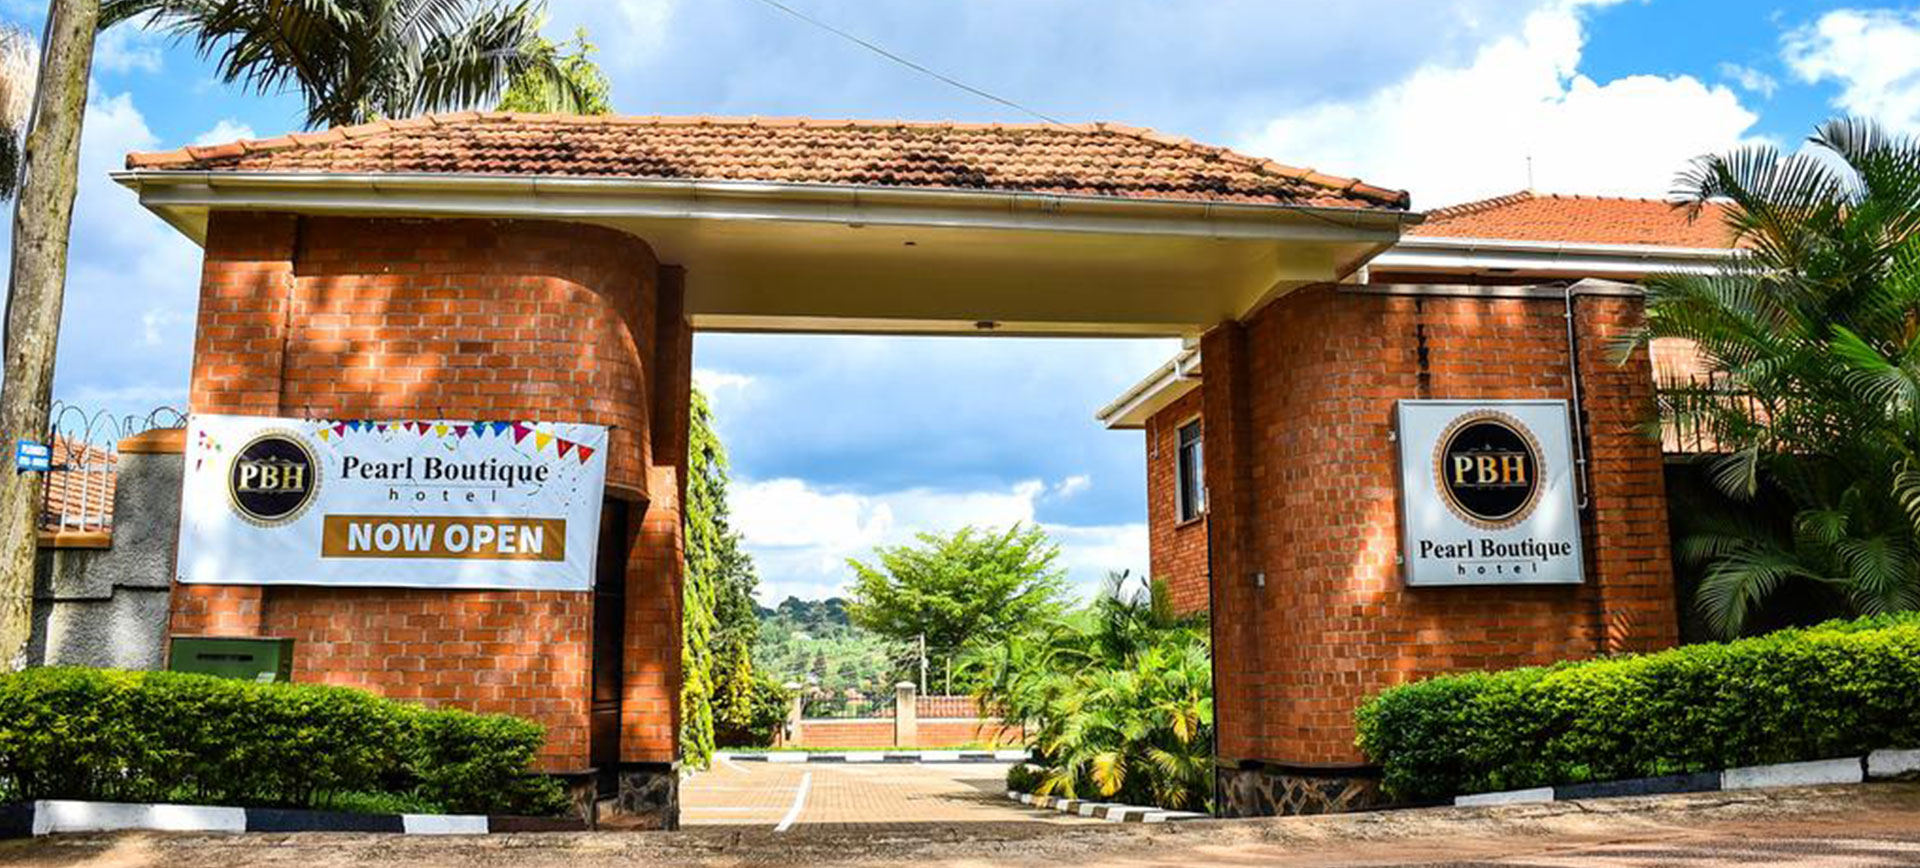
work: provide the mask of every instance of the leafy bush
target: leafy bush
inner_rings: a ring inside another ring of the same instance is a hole
[[[330,808],[384,799],[434,806],[443,811],[553,812],[564,805],[557,783],[527,774],[544,734],[538,725],[510,717],[422,709],[350,689],[307,684],[265,684],[182,673],[56,668],[36,668],[0,677],[0,801],[55,798],[125,801],[186,801],[215,804]]]
[[[1360,748],[1384,768],[1387,791],[1410,800],[1429,800],[1465,793],[1666,775],[1860,754],[1878,748],[1920,746],[1920,616],[1912,613],[1833,623],[1722,644],[1700,644],[1652,654],[1505,671],[1440,677],[1383,691],[1357,711]]]
[[[1042,779],[1041,769],[1035,766],[1023,763],[1009,767],[1006,777],[1006,786],[1008,791],[1022,793],[1033,793],[1040,783]]]
[[[1078,798],[1096,795],[1118,801],[1180,809],[1205,808],[1211,792],[1213,709],[1210,655],[1205,617],[1175,612],[1161,582],[1135,589],[1124,573],[1111,578],[1107,592],[1088,607],[1039,624],[998,644],[975,649],[965,662],[988,685],[978,694],[982,704],[1010,723],[1026,721],[1037,770],[1029,792]]]
[[[766,747],[772,744],[775,733],[786,720],[790,693],[763,671],[752,671],[749,679],[731,679],[724,690],[713,696],[715,735],[716,744],[723,747]]]

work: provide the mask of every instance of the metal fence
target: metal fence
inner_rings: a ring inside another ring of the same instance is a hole
[[[807,697],[802,703],[802,716],[806,718],[823,719],[890,719],[895,715],[896,693],[889,691],[883,694],[835,694]]]
[[[916,697],[916,715],[922,719],[949,718],[968,719],[982,717],[977,700],[973,696],[961,695],[931,695]]]
[[[91,411],[57,401],[50,412],[46,442],[51,448],[51,470],[45,474],[38,528],[51,532],[103,532],[112,530],[114,491],[119,458],[118,447],[121,440],[154,429],[184,426],[186,416],[173,408],[161,407],[143,416],[131,415],[116,416],[105,410]]]

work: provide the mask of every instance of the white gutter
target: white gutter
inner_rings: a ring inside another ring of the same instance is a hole
[[[1198,384],[1201,355],[1198,346],[1190,346],[1130,388],[1119,397],[1096,413],[1096,419],[1109,429],[1119,430],[1143,428],[1148,417],[1192,390]]]
[[[221,209],[351,214],[402,213],[409,215],[565,219],[756,220],[872,225],[1160,235],[1273,241],[1393,243],[1402,226],[1419,222],[1421,215],[1409,212],[996,191],[753,182],[421,173],[232,172],[139,169],[114,173],[113,180],[139,193],[142,203],[199,242],[198,212]]]
[[[1558,272],[1597,276],[1604,275],[1629,276],[1665,272],[1705,274],[1712,272],[1738,252],[1728,248],[1701,248],[1619,244],[1605,244],[1423,236],[1403,236],[1395,246],[1369,262],[1369,269],[1380,271]]]

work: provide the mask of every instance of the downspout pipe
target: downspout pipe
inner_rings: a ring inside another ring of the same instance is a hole
[[[1576,319],[1576,297],[1591,291],[1584,280],[1566,286],[1564,293],[1564,315],[1568,355],[1568,368],[1571,387],[1571,404],[1574,428],[1571,439],[1574,451],[1577,512],[1586,513],[1590,503],[1589,467],[1586,445],[1588,426],[1584,404],[1579,341]]]

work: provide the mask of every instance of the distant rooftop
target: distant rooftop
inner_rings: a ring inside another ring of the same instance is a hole
[[[1447,237],[1589,244],[1608,244],[1710,249],[1734,247],[1721,206],[1709,204],[1692,218],[1688,209],[1662,200],[1520,192],[1429,211],[1425,222],[1409,228],[1405,234],[1416,237]]]

